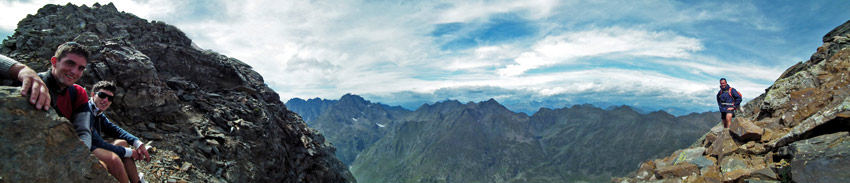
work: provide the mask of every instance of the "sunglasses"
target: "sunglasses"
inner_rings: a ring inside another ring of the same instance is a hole
[[[104,99],[108,99],[109,101],[113,101],[114,97],[114,96],[106,94],[107,93],[101,92],[97,92],[96,94],[99,98]]]

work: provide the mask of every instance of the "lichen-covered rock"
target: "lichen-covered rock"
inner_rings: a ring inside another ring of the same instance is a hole
[[[106,113],[111,120],[146,142],[157,141],[157,148],[164,154],[156,154],[152,163],[140,163],[141,171],[147,172],[146,179],[151,182],[161,182],[174,178],[196,182],[355,182],[348,169],[334,156],[334,148],[326,142],[321,134],[307,127],[297,114],[287,110],[277,94],[263,82],[263,78],[248,65],[236,59],[199,48],[177,28],[162,22],[145,20],[128,13],[120,12],[112,3],[105,5],[81,6],[71,5],[46,5],[36,13],[20,21],[14,35],[3,41],[0,52],[24,63],[38,71],[45,71],[56,46],[67,41],[74,41],[85,45],[92,54],[84,75],[78,83],[88,88],[97,81],[106,80],[115,81],[117,87],[115,102]],[[167,171],[169,166],[181,166],[185,161],[195,166],[185,171]]]
[[[0,133],[0,175],[0,182],[116,182],[105,169],[82,143],[77,136],[73,129],[73,125],[65,119],[60,117],[52,109],[48,112],[37,110],[27,101],[27,97],[21,97],[19,87],[0,86]]]

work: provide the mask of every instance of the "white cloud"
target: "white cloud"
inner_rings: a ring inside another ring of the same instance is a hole
[[[515,45],[505,44],[506,45],[484,46],[462,51],[448,63],[441,66],[441,69],[452,71],[467,71],[480,73],[483,72],[489,72],[489,69],[496,67],[500,67],[506,64],[518,56],[522,53],[520,46]]]
[[[748,80],[773,81],[777,79],[779,75],[783,73],[786,68],[780,68],[774,65],[769,66],[759,65],[752,63],[744,62],[740,61],[724,62],[715,61],[714,59],[704,57],[700,57],[699,59],[684,61],[658,61],[657,63],[663,64],[665,65],[679,67],[683,69],[692,70],[694,74],[706,74],[719,77],[729,77],[744,78]],[[696,62],[701,60],[704,62]]]
[[[522,12],[527,18],[536,19],[543,18],[549,16],[552,8],[557,6],[559,2],[554,0],[536,0],[522,1],[501,0],[488,2],[480,1],[450,1],[438,4],[438,6],[446,6],[449,7],[437,14],[439,17],[434,23],[441,23],[464,22],[472,21],[477,19],[486,18],[494,14],[517,12]]]
[[[514,76],[522,74],[529,70],[557,64],[567,64],[575,61],[579,58],[596,56],[609,57],[639,57],[643,56],[671,58],[683,58],[689,56],[690,52],[702,50],[703,48],[699,40],[682,36],[669,32],[653,32],[642,30],[611,27],[607,28],[576,32],[568,32],[561,35],[547,37],[534,45],[531,51],[525,52],[515,59],[516,63],[498,70],[499,74],[503,76]]]
[[[757,6],[749,2],[724,3],[714,2],[704,2],[706,3],[696,5],[692,7],[686,8],[679,12],[680,15],[675,17],[675,22],[711,21],[711,20],[726,21],[745,24],[758,30],[775,31],[783,30],[781,23],[772,20],[764,16]]]
[[[610,101],[623,100],[623,104],[650,103],[654,101],[632,101],[628,96],[674,101],[680,100],[687,104],[704,105],[706,96],[714,95],[717,76],[730,78],[730,83],[750,97],[755,97],[783,71],[784,67],[771,60],[748,60],[726,55],[718,55],[713,43],[746,44],[734,42],[737,34],[716,31],[754,31],[739,35],[759,37],[765,31],[783,32],[783,19],[767,16],[762,12],[777,10],[757,6],[750,2],[708,2],[688,3],[673,1],[565,1],[545,0],[523,1],[316,1],[300,0],[284,1],[270,0],[248,1],[183,1],[145,0],[141,1],[115,1],[117,9],[151,20],[159,20],[179,27],[199,46],[239,59],[253,66],[284,99],[292,97],[313,98],[336,98],[346,93],[366,93],[388,96],[392,93],[415,92],[471,99],[482,93],[495,98],[544,100],[554,97],[579,103],[582,95],[592,95],[588,100]],[[463,49],[441,49],[444,40],[455,40],[449,36],[436,38],[431,34],[439,23],[460,23],[465,26],[457,34],[478,30],[494,17],[509,15],[535,30],[523,39],[469,46]],[[1,1],[0,32],[13,30],[19,20],[48,3],[66,4],[58,1]],[[763,51],[762,47],[743,49],[719,47],[733,51],[719,52],[746,55]],[[746,29],[725,30],[721,27],[704,31],[705,26],[716,26],[732,24]],[[89,6],[95,1],[74,1]],[[628,68],[631,64],[642,67]],[[606,95],[623,95],[618,98]]]

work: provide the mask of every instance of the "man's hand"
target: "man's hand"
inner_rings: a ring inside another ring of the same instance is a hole
[[[144,159],[145,161],[150,162],[151,157],[149,153],[146,148],[146,146],[144,143],[137,148],[133,154],[134,154],[134,159],[136,159],[135,156],[136,153],[140,154],[141,158],[136,160],[139,160]]]
[[[47,86],[37,74],[34,70],[22,64],[16,64],[11,67],[12,74],[17,73],[18,80],[22,82],[21,91],[21,96],[30,96],[30,103],[34,105],[37,109],[41,109],[46,111],[49,110],[51,100]]]
[[[131,156],[133,160],[139,160],[143,159],[143,155],[137,150],[133,150],[132,152],[132,156]]]
[[[729,111],[735,110],[735,108],[731,107],[726,109]]]

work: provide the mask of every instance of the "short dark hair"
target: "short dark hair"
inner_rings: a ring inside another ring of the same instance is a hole
[[[87,62],[89,61],[90,51],[86,50],[84,45],[79,44],[75,42],[68,42],[61,44],[57,49],[54,55],[54,57],[61,60],[64,57],[69,53],[71,53],[76,54],[85,58]]]
[[[117,88],[116,87],[112,81],[100,81],[95,84],[94,83],[93,90],[91,91],[96,92],[102,89],[105,90],[112,92],[115,92]]]
[[[726,81],[726,78],[721,78],[720,81]]]

